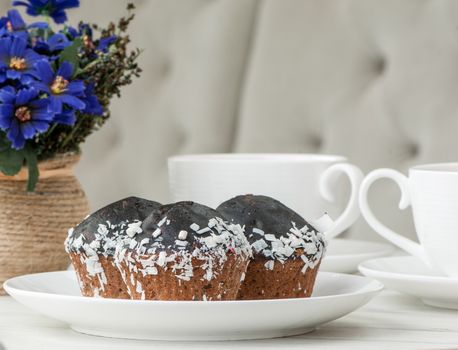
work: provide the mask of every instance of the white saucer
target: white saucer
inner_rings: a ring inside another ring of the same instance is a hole
[[[108,299],[81,297],[74,272],[70,271],[62,271],[29,275],[13,278],[5,282],[4,289],[16,300],[42,314],[64,322],[78,332],[109,337],[140,339],[167,340],[227,340],[271,338],[302,334],[311,331],[317,326],[344,316],[365,304],[384,287],[381,283],[365,277],[322,272],[318,276],[313,297],[277,300],[237,301],[149,301]]]
[[[362,274],[377,279],[387,287],[419,298],[427,305],[444,308],[458,309],[458,278],[453,278],[438,274],[432,270],[418,258],[410,256],[396,256],[370,260],[360,264],[359,269]]]
[[[333,239],[329,241],[327,252],[320,266],[321,271],[335,272],[340,273],[354,273],[358,271],[358,265],[364,261],[385,256],[392,254],[396,250],[393,246],[386,244],[359,240],[343,239]]]

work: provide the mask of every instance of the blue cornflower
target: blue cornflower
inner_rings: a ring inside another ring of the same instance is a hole
[[[75,124],[76,120],[75,110],[69,109],[64,109],[61,114],[56,114],[54,117],[54,122],[61,124],[72,126]]]
[[[26,139],[31,139],[36,135],[45,132],[48,128],[53,119],[54,115],[49,112],[49,99],[43,98],[39,98],[39,91],[33,88],[22,89],[16,92],[13,88],[8,87],[0,90],[0,129],[4,130],[8,139],[10,140],[14,149],[23,149]]]
[[[87,114],[98,115],[102,115],[103,113],[103,108],[94,92],[94,84],[95,83],[91,82],[86,85],[86,88],[84,94],[83,101],[85,102],[86,106],[83,112]]]
[[[14,37],[0,38],[0,83],[5,81],[7,79],[17,79],[24,83],[28,83],[34,72],[34,65],[38,60],[43,59],[41,55],[37,54],[34,50],[27,48],[27,42],[21,38],[12,36]]]
[[[105,53],[108,51],[108,47],[114,42],[115,42],[117,38],[115,35],[111,35],[111,36],[100,38],[97,46],[96,50],[101,51]]]
[[[95,41],[97,45],[94,44],[93,33],[92,29],[89,24],[81,22],[78,26],[78,29],[70,26],[65,29],[69,36],[73,39],[79,37],[82,39],[84,47],[88,50],[94,50],[98,51],[107,52],[108,47],[117,39],[117,36],[113,35],[101,38],[97,41]]]
[[[39,38],[35,43],[33,48],[38,53],[47,55],[51,55],[57,51],[60,51],[72,44],[65,35],[61,33],[57,33],[52,35],[46,40]],[[52,57],[55,59],[56,57]]]
[[[92,35],[93,35],[92,29],[89,24],[82,22],[78,23],[78,28],[75,28],[71,26],[66,27],[65,30],[73,39],[79,37],[86,35],[90,38],[92,39]]]
[[[79,0],[29,0],[25,1],[13,1],[13,6],[25,6],[27,14],[34,16],[42,15],[49,16],[58,24],[64,23],[68,19],[65,11],[67,9],[79,7],[80,3]]]
[[[35,28],[44,29],[48,28],[48,24],[44,22],[35,22],[28,26],[26,24],[19,12],[14,9],[8,11],[6,16],[0,18],[0,37],[11,36],[18,36],[27,41],[29,37],[29,32],[28,34],[27,29],[31,29]]]
[[[93,40],[93,34],[92,29],[89,24],[81,22],[78,24],[78,28],[75,28],[70,26],[65,29],[66,32],[70,37],[73,40],[77,38],[81,38],[83,45],[84,48],[88,51],[92,51],[96,48],[95,47]]]
[[[50,107],[54,113],[59,114],[63,113],[65,105],[77,110],[83,110],[87,105],[79,98],[83,96],[85,90],[85,86],[83,80],[72,80],[73,70],[73,65],[66,61],[62,63],[56,73],[52,68],[50,62],[46,60],[41,60],[35,63],[36,72],[35,77],[40,81],[33,84],[36,88],[49,94],[50,103]]]
[[[13,9],[7,12],[7,16],[0,18],[0,36],[15,34],[22,36],[26,39],[28,34],[27,35],[26,28],[27,28],[26,24],[22,18],[18,11]]]

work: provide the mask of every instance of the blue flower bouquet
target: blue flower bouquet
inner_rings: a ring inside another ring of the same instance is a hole
[[[92,131],[97,130],[109,117],[109,104],[112,96],[120,96],[120,87],[131,83],[133,77],[138,77],[141,71],[136,62],[140,51],[136,49],[131,51],[127,49],[129,37],[126,33],[129,24],[134,16],[131,12],[133,5],[127,5],[128,14],[116,23],[110,23],[107,29],[81,22],[74,26],[68,24],[66,10],[80,6],[79,0],[29,0],[27,1],[12,1],[14,6],[23,8],[29,16],[41,17],[39,21],[27,24],[17,9],[11,9],[4,17],[0,18],[0,172],[7,176],[17,175],[23,167],[27,167],[27,190],[33,192],[39,178],[38,163],[59,155],[79,152],[79,146]]]

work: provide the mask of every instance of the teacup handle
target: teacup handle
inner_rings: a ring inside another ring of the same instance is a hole
[[[340,174],[344,173],[349,179],[351,186],[351,194],[349,200],[345,209],[342,213],[333,223],[331,227],[324,232],[325,236],[329,239],[333,238],[347,229],[358,219],[360,213],[358,205],[358,193],[360,185],[364,176],[361,170],[357,167],[353,165],[345,163],[339,163],[331,166],[324,171],[320,179],[319,188],[321,196],[325,199],[331,202],[335,202],[335,197],[333,192],[334,184]]]
[[[360,189],[359,198],[361,213],[369,225],[380,235],[389,241],[412,255],[417,257],[428,263],[423,247],[419,244],[395,232],[384,225],[375,217],[368,203],[368,192],[372,184],[379,179],[386,178],[393,180],[401,189],[401,198],[399,204],[399,208],[403,210],[409,207],[411,203],[410,195],[409,182],[408,178],[400,172],[390,169],[378,169],[369,173],[362,182]]]

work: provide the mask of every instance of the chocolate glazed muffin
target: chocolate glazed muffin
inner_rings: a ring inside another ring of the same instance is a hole
[[[248,267],[245,278],[240,288],[237,299],[249,300],[254,299],[269,299],[309,297],[312,293],[318,269],[325,250],[325,243],[324,236],[314,228],[298,214],[278,201],[270,197],[254,195],[238,196],[223,203],[216,210],[233,222],[245,226],[245,233],[253,251],[253,258]]]
[[[135,197],[129,197],[113,203],[91,214],[73,229],[70,229],[65,244],[65,248],[76,271],[82,294],[86,296],[98,296],[108,298],[130,298],[126,287],[117,268],[114,263],[113,257],[117,244],[141,231],[142,220],[149,215],[154,209],[160,207],[160,203]]]
[[[230,224],[216,211],[208,207],[192,202],[180,202],[156,208],[144,221],[141,232],[117,247],[115,258],[118,267],[133,299],[160,300],[234,300],[251,256],[251,249],[240,225]]]

